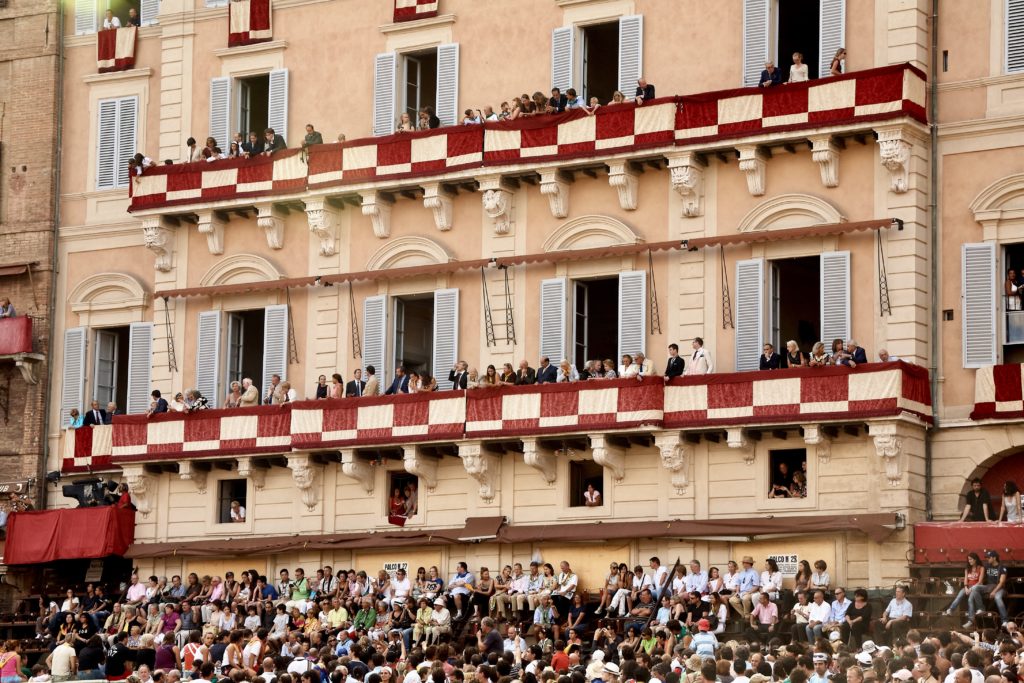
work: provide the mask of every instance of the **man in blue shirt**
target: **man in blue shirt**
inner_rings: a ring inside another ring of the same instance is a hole
[[[754,561],[751,556],[744,556],[742,560],[743,568],[739,573],[736,580],[737,586],[737,592],[730,597],[729,601],[733,608],[746,620],[749,616],[753,608],[753,600],[760,586],[760,575],[753,569]]]
[[[898,584],[895,589],[895,596],[889,603],[876,625],[875,636],[875,642],[887,642],[891,645],[895,645],[899,641],[903,641],[910,628],[910,621],[913,615],[913,606],[906,598],[906,587]]]

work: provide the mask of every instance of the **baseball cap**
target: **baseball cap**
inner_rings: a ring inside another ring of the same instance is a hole
[[[697,625],[699,630],[706,631],[710,629],[710,622],[706,619],[700,619]]]
[[[829,656],[824,653],[815,653],[813,656],[813,663],[824,662],[829,662]]]
[[[870,654],[865,652],[862,652],[857,654],[855,658],[858,662],[862,664],[869,665],[872,663],[872,658]]]
[[[900,669],[892,674],[892,678],[898,680],[906,681],[912,678],[913,675],[912,672],[907,669]]]

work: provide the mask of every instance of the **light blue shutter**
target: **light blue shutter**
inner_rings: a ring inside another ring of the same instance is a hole
[[[451,389],[453,385],[443,374],[458,361],[459,303],[459,289],[443,289],[434,291],[434,313],[432,370],[440,389]]]
[[[1006,0],[1006,26],[1005,67],[1007,73],[1024,72],[1024,0]]]
[[[825,253],[820,255],[820,303],[821,333],[820,340],[824,342],[826,348],[831,348],[831,341],[838,338],[848,342],[851,336],[850,319],[850,251]]]
[[[764,275],[764,261],[760,259],[738,261],[736,265],[736,307],[735,330],[735,371],[757,370],[759,366],[759,357],[764,342],[763,335],[763,321],[764,299],[763,295]]]
[[[627,98],[636,91],[637,81],[643,73],[643,15],[638,15],[620,17],[619,22],[619,59],[618,88]]]
[[[71,409],[83,410],[86,360],[86,350],[87,328],[83,327],[66,329],[64,336],[64,352],[62,374],[61,418],[61,427],[67,427]]]
[[[552,31],[551,61],[552,59],[551,88],[559,88],[563,93],[573,85],[574,38],[575,32],[575,27],[559,27]]]
[[[220,311],[206,311],[199,313],[198,324],[198,336],[196,358],[196,369],[195,386],[201,394],[216,405],[220,401],[219,386],[219,376],[221,341],[221,322],[222,316]]]
[[[441,122],[442,127],[456,125],[459,119],[458,102],[459,68],[459,47],[457,43],[439,45],[437,52],[437,88],[435,112]]]
[[[117,186],[117,152],[118,140],[117,123],[118,99],[100,100],[98,106],[97,153],[96,190],[112,189]]]
[[[996,330],[997,292],[995,258],[995,245],[991,243],[970,243],[962,245],[962,299],[963,311],[962,335],[963,363],[965,368],[994,365],[996,361]]]
[[[229,146],[230,137],[230,97],[231,79],[227,77],[210,79],[209,112],[209,137],[213,137],[222,150],[226,150]]]
[[[96,0],[76,0],[75,5],[75,31],[76,35],[80,35],[96,33],[98,24],[98,13]]]
[[[288,107],[289,73],[287,69],[282,69],[269,72],[268,101],[268,127],[273,128],[276,134],[283,136],[287,143],[288,137]]]
[[[548,357],[553,364],[557,364],[565,355],[566,319],[566,278],[554,278],[542,280],[541,285],[540,318],[540,355]]]
[[[117,133],[117,149],[115,155],[115,162],[117,181],[117,187],[127,187],[129,182],[129,175],[128,160],[136,153],[136,143],[138,108],[138,101],[136,97],[129,97],[118,100]]]
[[[362,353],[363,369],[372,364],[384,383],[390,376],[390,369],[385,366],[386,317],[387,296],[372,296],[364,299],[363,318],[363,332]]]
[[[131,414],[144,413],[148,411],[151,390],[151,374],[153,357],[152,350],[153,324],[144,322],[130,324],[127,398],[126,413]]]
[[[846,0],[820,0],[819,61],[819,77],[828,76],[832,60],[838,49],[844,45],[845,39],[845,10]]]
[[[377,136],[389,135],[394,132],[395,118],[395,98],[396,56],[394,52],[376,54],[374,65],[373,134]]]
[[[647,273],[643,271],[627,271],[619,274],[619,299],[618,313],[619,335],[618,343],[619,359],[625,354],[634,355],[639,351],[645,352],[646,304],[646,293]]]
[[[743,86],[757,86],[765,62],[769,57],[770,0],[743,0]]]
[[[262,388],[271,386],[271,375],[277,374],[283,380],[287,379],[288,359],[288,305],[271,305],[264,308],[263,363]]]
[[[157,24],[160,4],[160,0],[141,0],[140,17],[140,22],[142,26]]]

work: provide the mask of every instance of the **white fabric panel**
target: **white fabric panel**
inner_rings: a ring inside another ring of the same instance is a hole
[[[71,409],[77,409],[81,412],[84,406],[84,395],[86,360],[87,328],[83,327],[65,329],[64,338],[64,352],[62,374],[61,421],[61,428],[67,427]]]
[[[820,298],[821,339],[827,348],[831,349],[831,341],[838,338],[848,342],[851,336],[850,321],[850,251],[825,253],[820,255]]]
[[[395,86],[397,57],[394,52],[376,54],[374,67],[373,135],[378,136],[388,135],[394,132],[395,118]]]
[[[736,265],[736,305],[735,328],[735,371],[757,370],[759,366],[759,356],[763,347],[764,273],[764,259],[739,260]]]
[[[566,319],[566,291],[567,283],[565,278],[544,279],[541,284],[540,319],[540,355],[548,357],[554,365],[565,357]]]
[[[625,354],[633,356],[639,351],[645,352],[646,326],[646,294],[647,274],[643,271],[627,271],[619,274],[618,318],[619,332],[618,347],[619,359]]]
[[[962,335],[963,363],[965,368],[994,365],[996,361],[996,315],[997,307],[996,248],[994,243],[971,243],[962,245]]]
[[[459,66],[459,47],[457,43],[438,45],[437,52],[437,88],[435,112],[441,122],[442,127],[456,125],[459,121],[458,98]]]
[[[152,347],[153,333],[153,323],[141,322],[131,324],[129,335],[129,346],[127,399],[125,409],[127,414],[135,414],[147,412],[150,400],[151,386],[151,376],[153,357]]]
[[[288,360],[288,306],[283,304],[267,306],[264,310],[263,349],[263,370],[261,390],[265,392],[267,387],[271,386],[270,376],[275,374],[279,375],[283,381],[287,379]]]
[[[433,351],[432,364],[432,371],[441,390],[451,389],[453,385],[447,378],[447,373],[458,360],[459,300],[459,289],[443,289],[434,291]]]

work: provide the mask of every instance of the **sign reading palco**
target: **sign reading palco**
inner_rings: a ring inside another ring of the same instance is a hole
[[[392,580],[394,580],[399,569],[405,570],[406,574],[408,574],[408,562],[389,562],[384,564],[383,570],[388,573]]]
[[[777,564],[780,572],[784,575],[795,575],[798,569],[798,555],[794,554],[779,554],[777,555],[769,555],[768,558],[774,560]]]

